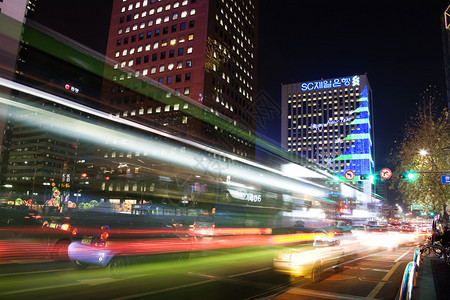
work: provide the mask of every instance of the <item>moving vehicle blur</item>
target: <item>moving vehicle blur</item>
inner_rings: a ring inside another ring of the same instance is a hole
[[[85,216],[76,222],[77,226],[77,232],[69,246],[69,258],[73,262],[75,267],[79,269],[85,269],[90,265],[94,265],[104,267],[109,267],[113,275],[119,275],[130,262],[145,259],[187,259],[192,248],[192,239],[183,231],[176,231],[173,226],[160,220],[156,220],[143,216],[119,214],[95,214]]]
[[[313,279],[315,282],[320,281],[321,276],[324,271],[329,269],[333,269],[337,272],[342,272],[345,259],[345,253],[344,248],[340,246],[340,242],[332,232],[324,229],[318,229],[314,231],[314,240],[313,245],[299,244],[288,247],[275,254],[273,264],[274,270],[277,272],[288,274],[295,277],[299,276]]]
[[[24,260],[28,261],[33,260],[67,260],[67,248],[70,243],[72,237],[72,233],[69,229],[68,224],[63,224],[49,220],[43,220],[42,216],[36,211],[28,208],[19,206],[10,208],[6,207],[0,207],[0,263],[4,263],[19,260]]]

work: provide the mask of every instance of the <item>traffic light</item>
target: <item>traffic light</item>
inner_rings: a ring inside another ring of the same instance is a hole
[[[81,173],[81,177],[84,178],[88,177],[87,176],[87,173]]]
[[[360,179],[361,181],[368,180],[372,181],[373,182],[375,178],[375,176],[371,174],[366,174],[368,175],[360,175]]]
[[[412,172],[408,172],[407,175],[408,180],[412,180],[416,179],[417,174]]]
[[[360,180],[369,180],[370,179],[369,176],[371,175],[360,175]]]
[[[409,172],[405,174],[400,174],[399,177],[401,179],[406,179],[410,181],[414,181],[417,177],[417,173],[413,172]]]

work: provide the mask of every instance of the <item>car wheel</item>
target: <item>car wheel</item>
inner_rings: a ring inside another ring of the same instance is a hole
[[[88,266],[88,264],[80,262],[81,261],[75,260],[73,261],[72,261],[74,268],[78,269],[79,270],[83,270],[87,268]]]
[[[114,257],[109,264],[109,267],[111,275],[115,277],[118,277],[123,275],[128,264],[128,262],[127,258],[123,257]]]
[[[311,277],[314,282],[319,282],[321,278],[322,270],[322,266],[320,261],[317,261],[314,265],[312,272],[312,273]]]
[[[57,261],[64,261],[68,260],[68,251],[69,241],[60,241],[55,244],[55,245],[52,252],[52,259],[56,260]]]
[[[339,273],[343,271],[344,269],[345,258],[343,256],[341,257],[340,257],[336,266],[334,269],[336,273]]]

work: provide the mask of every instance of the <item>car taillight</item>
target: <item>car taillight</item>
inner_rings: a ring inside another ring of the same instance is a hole
[[[72,235],[75,236],[77,233],[77,228],[74,228],[72,231]]]
[[[108,239],[109,235],[109,233],[107,232],[103,232],[100,236],[100,240],[102,241],[106,241]]]
[[[70,227],[69,224],[65,223],[66,224],[62,224],[61,227],[62,230],[67,231],[69,228]]]

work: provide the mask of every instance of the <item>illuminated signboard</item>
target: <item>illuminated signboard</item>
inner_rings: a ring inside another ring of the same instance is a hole
[[[347,118],[342,117],[338,120],[334,120],[330,119],[326,122],[328,123],[316,124],[311,124],[310,127],[311,130],[315,130],[322,131],[324,127],[325,126],[329,125],[333,125],[341,123],[347,123],[352,121],[353,120],[351,117]]]
[[[301,83],[301,90],[304,91],[309,91],[321,89],[335,88],[338,87],[359,86],[360,84],[360,80],[359,76],[356,75],[352,77],[347,77],[335,79],[323,80],[305,83]]]

